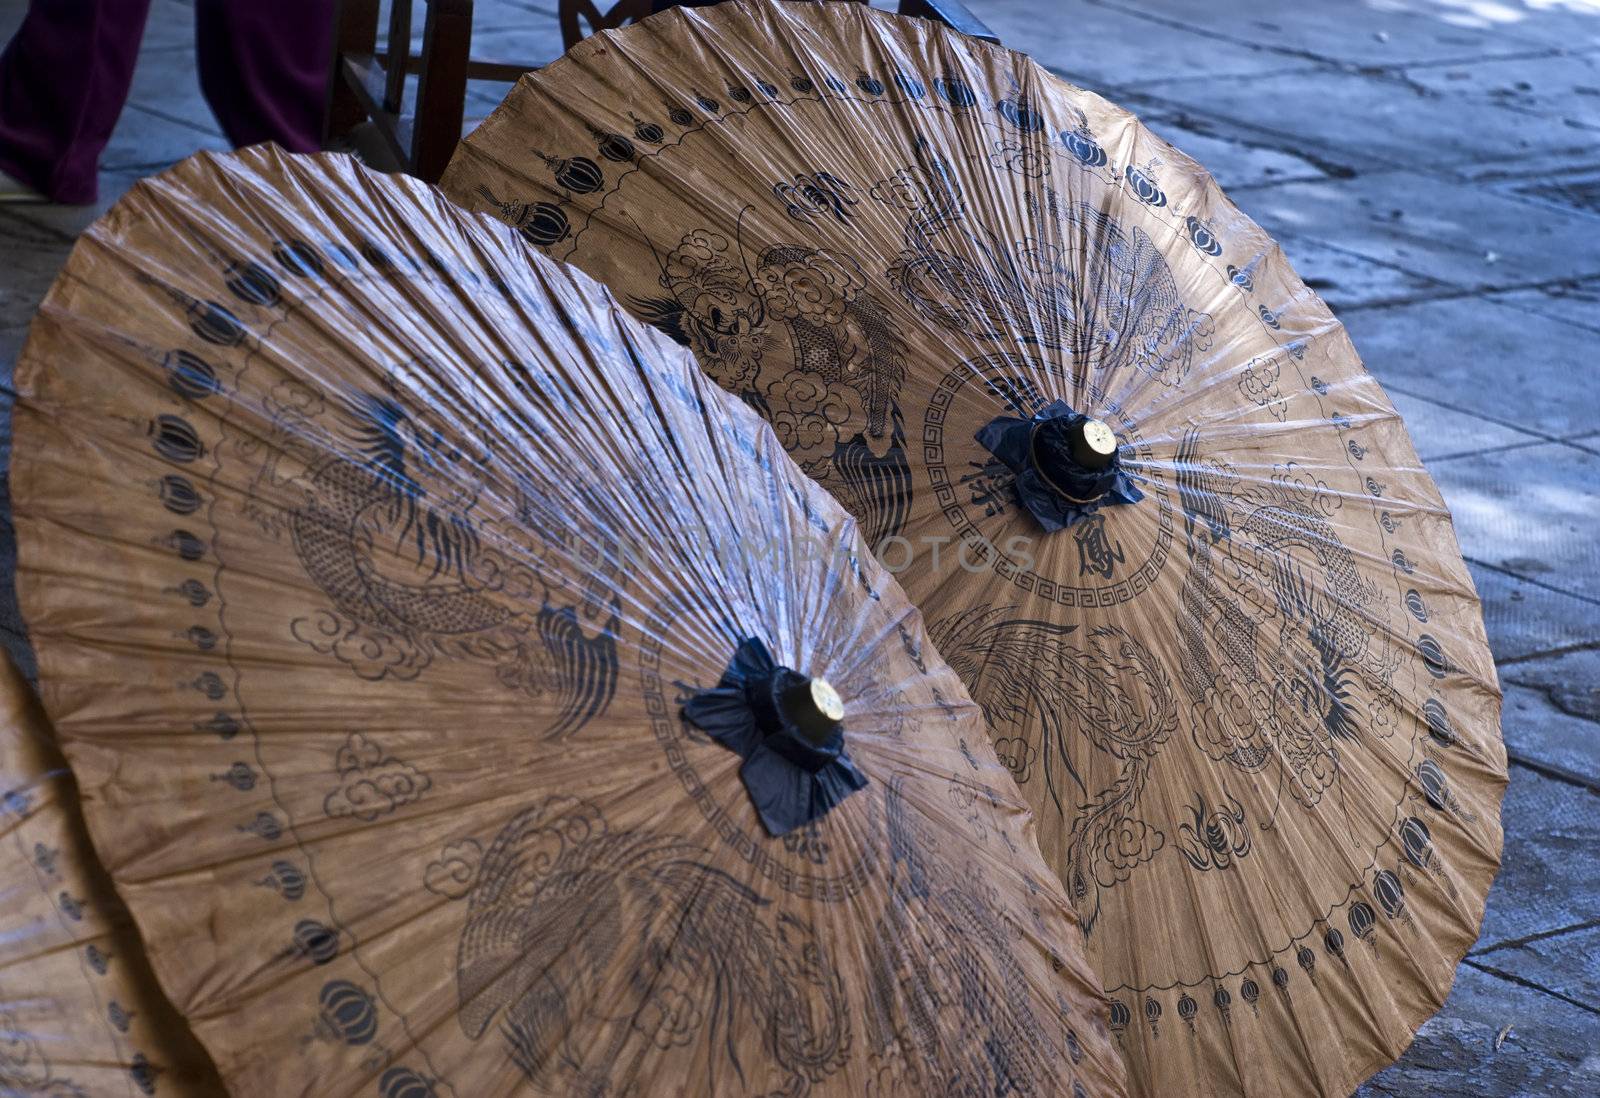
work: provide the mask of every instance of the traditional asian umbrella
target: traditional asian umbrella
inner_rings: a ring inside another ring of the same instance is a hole
[[[1392,407],[1331,314],[1201,169],[1119,109],[1052,76],[1019,53],[855,4],[733,3],[664,15],[592,38],[522,82],[458,152],[443,187],[604,281],[634,311],[692,347],[706,370],[768,418],[794,459],[837,494],[928,620],[931,637],[987,711],[997,749],[1040,815],[1041,846],[1078,904],[1137,1090],[1147,1093],[1346,1093],[1396,1055],[1443,998],[1477,927],[1498,858],[1504,766],[1497,685],[1476,598],[1443,505]]]
[[[542,258],[497,221],[463,213],[419,182],[370,174],[345,158],[295,159],[261,148],[232,157],[198,157],[137,188],[82,238],[37,319],[19,363],[15,484],[22,602],[39,656],[44,696],[86,797],[89,830],[147,939],[154,968],[236,1094],[404,1097],[516,1094],[1053,1095],[1121,1092],[1121,1076],[1069,903],[1031,843],[1031,818],[1009,774],[984,752],[982,718],[951,670],[926,650],[921,621],[828,494],[798,472],[763,422],[701,375],[688,354],[627,315],[591,280]]]
[[[154,1095],[202,1098],[218,1093],[219,1083],[207,1057],[158,987],[135,930],[89,842],[77,793],[37,699],[12,662],[0,653],[0,1094],[44,1098]]]

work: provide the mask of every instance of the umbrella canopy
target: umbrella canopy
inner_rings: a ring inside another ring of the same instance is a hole
[[[1504,766],[1497,685],[1476,598],[1444,508],[1390,404],[1327,309],[1197,165],[1107,102],[1054,78],[1021,54],[857,5],[740,3],[666,14],[592,39],[525,79],[459,150],[443,187],[608,284],[633,311],[694,348],[704,369],[768,418],[793,458],[837,495],[927,618],[931,637],[987,712],[997,750],[1040,815],[1041,845],[1078,905],[1137,1087],[1147,1093],[1344,1093],[1397,1054],[1442,999],[1475,932],[1498,859]]]
[[[208,1059],[157,985],[135,930],[90,844],[76,790],[36,697],[11,661],[0,654],[0,1094],[44,1098],[155,1095],[200,1098],[217,1094],[220,1085]]]
[[[83,237],[43,307],[19,363],[15,493],[20,550],[19,592],[39,655],[44,696],[85,793],[95,842],[147,938],[155,970],[236,1093],[256,1095],[866,1095],[1119,1094],[1120,1072],[1069,903],[1032,845],[1030,814],[1006,771],[982,747],[983,720],[892,579],[863,552],[853,521],[788,459],[766,424],[699,374],[690,355],[627,315],[591,280],[540,257],[497,221],[463,213],[419,182],[371,174],[347,160],[252,152],[194,159],[137,188]]]

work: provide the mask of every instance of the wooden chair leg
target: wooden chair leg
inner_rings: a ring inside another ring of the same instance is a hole
[[[404,90],[410,55],[412,0],[390,0],[391,6],[387,40],[383,109],[387,112],[398,116],[404,113]]]
[[[344,77],[343,58],[347,55],[372,55],[376,50],[379,0],[339,0],[336,11],[333,50],[329,65],[328,100],[325,114],[323,140],[326,145],[336,145],[357,125],[368,117],[360,99]]]
[[[425,27],[411,151],[411,172],[429,183],[435,183],[442,175],[461,137],[464,115],[472,30],[473,0],[429,0]]]

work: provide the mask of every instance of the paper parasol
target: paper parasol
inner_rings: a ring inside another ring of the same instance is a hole
[[[442,185],[457,200],[501,215],[532,241],[604,281],[631,310],[692,347],[705,370],[768,417],[792,457],[834,492],[928,619],[930,635],[986,711],[999,752],[1039,814],[1041,847],[1076,901],[1141,1093],[1346,1093],[1396,1055],[1448,992],[1456,963],[1474,939],[1499,853],[1498,805],[1505,778],[1497,686],[1476,597],[1443,505],[1392,407],[1331,314],[1201,168],[1119,109],[1052,76],[1021,54],[857,5],[733,3],[670,13],[590,39],[522,82],[460,149]]]
[[[206,1098],[217,1093],[219,1083],[207,1057],[157,985],[131,921],[90,845],[76,789],[35,695],[11,661],[0,654],[0,1094],[47,1098],[160,1095],[164,1098]]]
[[[147,939],[156,972],[237,1094],[462,1098],[519,1093],[607,1095],[1119,1094],[1121,1077],[1068,901],[1031,844],[1031,818],[953,671],[928,652],[920,620],[828,494],[799,473],[763,422],[701,375],[688,354],[627,315],[590,279],[544,259],[494,220],[463,213],[419,182],[369,173],[343,158],[300,159],[258,149],[231,157],[200,156],[137,188],[82,238],[37,319],[19,363],[15,488],[22,602],[38,653],[44,696],[86,795],[90,832]]]

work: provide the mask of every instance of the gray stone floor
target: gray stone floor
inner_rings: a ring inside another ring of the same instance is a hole
[[[1479,587],[1506,694],[1504,731],[1514,767],[1505,806],[1506,854],[1479,943],[1461,967],[1453,996],[1400,1062],[1369,1083],[1363,1094],[1600,1094],[1600,524],[1600,153],[1600,0],[969,0],[1001,35],[1070,80],[1136,109],[1164,136],[1208,165],[1246,211],[1277,235],[1300,271],[1342,316],[1367,363],[1395,399],[1456,517],[1461,542]],[[197,149],[224,145],[195,82],[187,4],[155,0],[132,97],[103,163],[101,204],[87,209],[0,208],[0,378],[8,379],[30,315],[80,230],[137,179]],[[539,63],[559,53],[552,0],[478,0],[478,53]],[[0,640],[27,659],[10,591],[0,595]],[[486,115],[504,91],[488,83],[471,88],[469,114]],[[21,19],[23,0],[0,0],[0,36]]]

